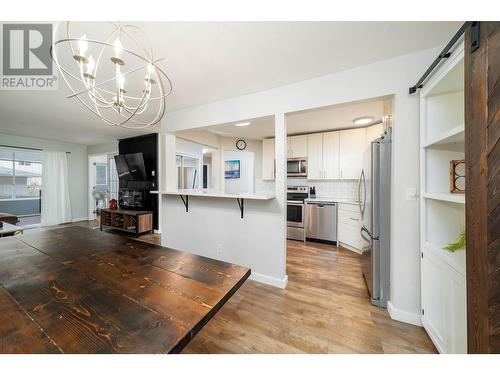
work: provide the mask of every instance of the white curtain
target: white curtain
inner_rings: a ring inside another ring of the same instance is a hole
[[[55,225],[72,221],[72,216],[68,183],[68,177],[67,156],[66,152],[52,151],[44,151],[43,152],[42,181],[41,214],[41,222],[42,226]]]

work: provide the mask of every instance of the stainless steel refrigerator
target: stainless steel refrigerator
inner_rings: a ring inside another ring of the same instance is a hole
[[[358,185],[358,196],[363,225],[361,232],[364,242],[362,257],[363,261],[363,275],[366,282],[372,303],[377,306],[386,307],[389,299],[390,285],[390,215],[391,193],[391,127],[384,131],[381,137],[372,141],[364,156],[364,163]]]

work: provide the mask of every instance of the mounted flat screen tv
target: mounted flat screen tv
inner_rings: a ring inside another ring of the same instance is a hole
[[[133,153],[129,154],[117,155],[114,157],[119,179],[125,181],[143,181],[147,180],[147,177],[142,153]]]

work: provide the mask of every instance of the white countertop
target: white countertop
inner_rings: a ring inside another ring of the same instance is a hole
[[[358,205],[359,202],[353,199],[346,198],[326,197],[317,197],[315,198],[309,198],[305,199],[306,204],[307,203],[309,202],[314,203],[343,203],[347,204]]]
[[[275,193],[240,193],[236,194],[232,193],[226,193],[222,191],[217,190],[203,189],[174,189],[176,190],[158,191],[150,191],[154,194],[167,195],[181,195],[201,197],[214,198],[224,198],[241,199],[264,200],[270,200],[275,198]]]

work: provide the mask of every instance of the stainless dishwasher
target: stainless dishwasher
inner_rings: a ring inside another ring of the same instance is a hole
[[[337,243],[337,204],[333,202],[307,202],[306,207],[306,239],[315,240],[323,242],[333,243]]]

